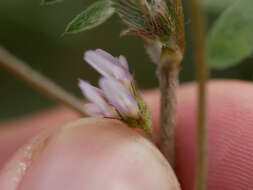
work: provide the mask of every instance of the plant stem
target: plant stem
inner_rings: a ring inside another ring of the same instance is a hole
[[[161,44],[163,43],[158,41],[148,42],[146,45],[147,51],[153,61],[158,65],[157,74],[159,79],[160,85],[161,98],[160,103],[160,121],[159,140],[158,145],[161,151],[170,163],[172,167],[174,167],[175,153],[175,144],[176,114],[176,90],[178,86],[179,80],[179,69],[183,58],[185,46],[185,38],[184,15],[183,8],[181,0],[171,0],[171,4],[174,15],[175,30],[171,37],[169,44]]]
[[[206,84],[208,77],[208,69],[205,63],[205,52],[206,43],[205,45],[206,40],[205,35],[205,24],[204,15],[201,8],[199,0],[190,0],[189,3],[190,7],[190,11],[192,19],[192,33],[195,46],[195,51],[194,56],[196,67],[196,76],[198,83],[198,102],[197,125],[197,160],[196,179],[195,190],[207,190],[207,177],[208,167],[207,160],[208,162],[207,141],[206,116]]]
[[[172,167],[176,167],[174,162],[175,158],[175,141],[176,119],[176,106],[177,102],[176,95],[176,90],[178,86],[179,82],[179,68],[183,59],[184,52],[185,46],[185,36],[184,19],[184,15],[182,3],[182,0],[172,0],[172,9],[174,13],[175,17],[175,25],[176,29],[174,35],[172,33],[171,42],[162,47],[160,61],[158,64],[158,75],[160,83],[161,100],[160,101],[160,129],[159,133],[160,139],[159,146],[161,150],[171,165]]]
[[[157,144],[159,148],[171,165],[174,168],[175,152],[175,140],[176,118],[176,106],[177,102],[176,97],[176,90],[179,84],[179,67],[183,58],[180,50],[168,47],[162,47],[160,42],[151,42],[146,44],[146,49],[152,60],[152,61],[156,63],[158,68],[157,71],[157,75],[159,79],[161,97],[160,100],[160,123],[159,138]]]
[[[158,75],[160,82],[161,101],[160,104],[160,132],[159,130],[160,136],[160,140],[159,145],[160,149],[171,165],[173,168],[174,164],[174,161],[175,157],[174,153],[175,143],[175,134],[176,122],[175,118],[176,108],[176,90],[178,86],[178,78],[179,70],[178,68],[170,69],[163,68],[159,68],[158,71]]]
[[[42,93],[48,97],[61,103],[71,108],[79,113],[83,116],[86,116],[86,112],[85,114],[83,107],[83,102],[67,92],[44,76],[37,72],[33,70],[24,62],[16,57],[0,46],[0,66],[2,66],[11,73],[13,74],[20,79],[27,83],[32,87]]]

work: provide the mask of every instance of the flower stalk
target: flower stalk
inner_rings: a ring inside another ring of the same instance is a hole
[[[159,140],[158,145],[163,153],[166,157],[172,166],[174,166],[174,160],[175,134],[176,122],[175,118],[176,106],[176,90],[178,86],[178,76],[179,72],[178,68],[170,69],[159,68],[158,71],[158,75],[160,83],[160,90],[161,94],[160,105],[160,123]]]
[[[197,123],[197,140],[196,144],[197,146],[196,173],[195,190],[206,190],[207,188],[208,161],[207,138],[206,115],[206,85],[208,78],[208,68],[205,62],[206,54],[205,55],[206,49],[206,43],[205,45],[206,39],[205,34],[206,32],[204,16],[199,0],[189,0],[190,9],[190,13],[192,18],[192,35],[194,43],[194,50],[195,48],[194,58],[196,70],[196,76],[198,83],[198,100]]]
[[[51,99],[63,104],[71,108],[78,113],[83,116],[86,116],[86,113],[82,106],[82,101],[70,94],[53,82],[46,77],[30,68],[25,62],[19,59],[10,53],[6,50],[4,48],[0,47],[0,65],[8,71],[13,74],[18,78],[30,85],[31,87],[45,95]]]
[[[178,86],[179,82],[179,71],[183,58],[185,42],[184,19],[183,9],[181,0],[172,0],[174,1],[169,1],[168,5],[169,9],[172,13],[172,18],[171,18],[173,25],[167,27],[172,29],[169,40],[170,41],[164,42],[161,40],[147,44],[147,51],[152,59],[157,65],[157,75],[159,79],[161,96],[160,103],[160,127],[159,136],[160,138],[158,144],[159,147],[165,156],[172,166],[174,166],[175,153],[175,144],[176,114],[176,90]]]

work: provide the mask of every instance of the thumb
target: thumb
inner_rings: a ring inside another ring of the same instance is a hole
[[[179,186],[175,176],[166,160],[154,146],[146,139],[120,122],[115,120],[103,119],[83,119],[63,126],[57,129],[52,130],[37,137],[17,152],[15,156],[9,161],[0,174],[0,189],[17,190],[32,190],[59,189],[63,190],[67,189],[78,190],[90,189],[95,190],[115,190],[122,189],[140,190],[138,189],[152,190],[156,189],[163,190],[179,190]]]

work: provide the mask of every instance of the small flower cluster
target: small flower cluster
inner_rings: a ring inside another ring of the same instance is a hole
[[[84,107],[87,114],[91,116],[102,116],[102,117],[119,119],[125,122],[130,126],[136,128],[141,128],[148,132],[152,131],[151,130],[151,126],[150,115],[148,110],[145,104],[141,98],[138,94],[134,85],[133,78],[129,71],[127,60],[124,56],[114,57],[108,53],[100,49],[93,51],[87,51],[84,56],[84,58],[90,66],[91,66],[101,74],[102,76],[99,81],[99,88],[94,87],[88,82],[83,80],[79,80],[79,86],[87,100],[90,101]]]

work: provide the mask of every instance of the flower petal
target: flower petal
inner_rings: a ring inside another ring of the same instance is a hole
[[[105,77],[112,77],[116,79],[121,81],[125,81],[130,79],[130,73],[123,68],[122,68],[121,64],[117,64],[118,60],[102,50],[97,50],[95,51],[87,51],[84,56],[84,59],[95,69],[102,75]]]
[[[119,58],[116,58],[112,56],[112,55],[101,49],[98,49],[94,51],[98,53],[102,56],[109,61],[119,66],[125,70],[127,71],[129,70],[128,65],[127,59],[122,55],[119,56]]]
[[[88,103],[84,105],[85,112],[89,115],[92,116],[105,116],[106,113],[103,113],[103,109],[102,111],[96,104],[92,103]]]
[[[137,118],[139,109],[138,110],[138,105],[135,99],[126,87],[116,80],[114,80],[106,78],[102,78],[99,82],[100,86],[104,93],[109,103],[111,103],[119,112],[122,116],[127,117],[133,117]]]
[[[108,105],[107,110],[105,111],[101,109],[100,108],[100,107],[93,103],[88,103],[84,105],[85,112],[89,115],[92,116],[100,116],[105,117],[118,119],[120,118],[118,114],[113,107]]]
[[[115,58],[109,53],[101,49],[96,49],[95,52],[102,56],[109,61],[113,63],[115,63]]]
[[[82,80],[79,80],[79,86],[82,91],[84,95],[91,103],[85,104],[85,111],[90,115],[95,116],[93,115],[108,117],[115,118],[119,118],[119,116],[118,114],[112,106],[106,102],[105,97],[105,95],[102,90],[99,89],[93,86],[87,82]]]
[[[107,103],[104,98],[104,94],[103,94],[102,90],[99,89],[93,86],[89,83],[83,80],[79,80],[79,86],[82,91],[83,95],[91,102],[97,105],[103,112],[107,111]]]

